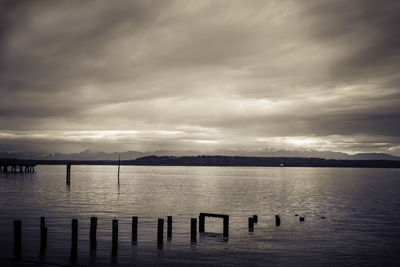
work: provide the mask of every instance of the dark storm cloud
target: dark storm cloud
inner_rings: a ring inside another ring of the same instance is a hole
[[[340,0],[330,1],[84,1],[2,1],[0,11],[0,143],[5,150],[20,149],[16,144],[40,143],[49,151],[52,147],[63,150],[68,141],[79,147],[94,143],[119,143],[132,150],[140,146],[143,150],[175,145],[184,146],[206,145],[218,147],[231,147],[239,144],[251,147],[266,147],[277,143],[286,148],[307,138],[307,148],[355,152],[376,150],[382,152],[399,153],[399,128],[400,84],[399,66],[400,39],[397,28],[400,23],[400,5],[398,1]],[[97,135],[87,132],[75,133],[82,130],[98,131]],[[114,130],[127,131],[132,137]]]
[[[400,2],[387,0],[380,1],[368,0],[354,0],[352,1],[316,1],[314,6],[310,7],[304,14],[319,22],[313,29],[313,33],[317,40],[323,42],[330,42],[339,46],[344,45],[349,51],[333,66],[332,71],[336,78],[345,80],[348,79],[368,79],[376,77],[378,75],[398,75],[397,69],[400,67],[400,37],[398,29],[398,25],[400,25]]]

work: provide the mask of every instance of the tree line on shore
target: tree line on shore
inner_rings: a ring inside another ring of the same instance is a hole
[[[119,161],[121,165],[137,165],[160,166],[240,166],[263,167],[358,167],[381,168],[400,168],[400,161],[388,160],[338,160],[318,158],[284,157],[254,157],[232,156],[148,156],[130,160]],[[76,165],[117,165],[119,160],[70,160],[28,160],[31,163],[39,165],[61,165],[69,163]],[[7,165],[17,164],[21,161],[27,162],[27,160],[17,159],[0,159],[0,165]]]

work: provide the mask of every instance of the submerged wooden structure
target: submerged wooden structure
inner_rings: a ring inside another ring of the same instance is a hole
[[[205,231],[205,217],[223,218],[223,235],[224,237],[228,237],[229,235],[229,215],[220,214],[206,213],[200,213],[199,218],[199,231],[200,233],[204,233]]]

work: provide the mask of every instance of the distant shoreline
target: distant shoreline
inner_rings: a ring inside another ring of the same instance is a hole
[[[390,160],[340,160],[317,158],[285,157],[252,157],[230,156],[148,156],[130,160],[121,160],[120,165],[145,166],[197,166],[246,167],[346,167],[369,168],[400,168],[400,161]],[[13,159],[0,159],[0,165],[11,165],[26,162],[37,165],[65,165],[68,163],[75,165],[118,165],[118,160],[35,160]]]

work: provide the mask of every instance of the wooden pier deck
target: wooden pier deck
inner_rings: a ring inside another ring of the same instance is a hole
[[[1,159],[0,162],[0,172],[5,173],[31,173],[35,172],[35,169],[36,165],[33,161],[29,160],[11,159]]]

